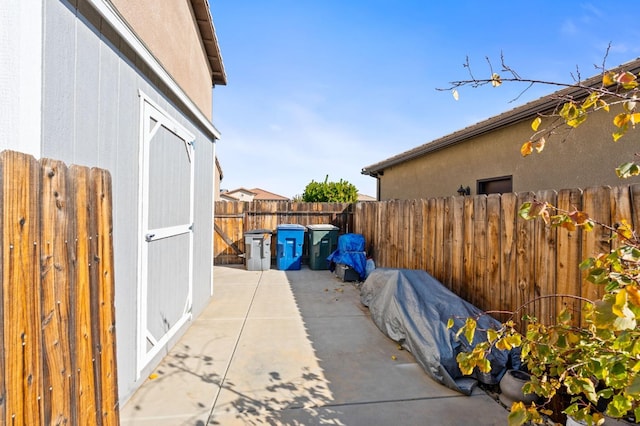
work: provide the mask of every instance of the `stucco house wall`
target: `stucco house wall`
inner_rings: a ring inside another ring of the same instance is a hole
[[[197,25],[194,26],[195,17],[192,4],[190,0],[159,1],[155,0],[111,0],[117,9],[134,31],[145,43],[171,76],[207,117],[211,118],[212,107],[211,70],[206,55],[203,55],[204,46]]]
[[[548,106],[556,103],[549,98],[539,100],[479,123],[376,164],[363,168],[363,174],[373,175],[378,181],[378,196],[379,200],[400,199],[416,199],[457,195],[457,189],[461,186],[471,188],[471,194],[477,194],[478,181],[506,176],[512,176],[513,193],[551,189],[580,188],[603,185],[619,185],[630,181],[621,182],[615,173],[615,168],[621,164],[634,159],[640,130],[632,130],[617,142],[613,142],[612,135],[614,128],[612,121],[617,113],[615,107],[608,113],[602,111],[591,114],[585,123],[570,132],[565,131],[549,138],[542,153],[534,153],[527,157],[521,157],[520,148],[532,135],[531,123],[539,110],[536,105]],[[635,61],[626,68],[637,68],[639,64]]]
[[[72,164],[107,169],[112,175],[116,331],[119,397],[122,405],[145,379],[162,357],[164,348],[171,347],[210,301],[213,289],[213,209],[216,167],[215,162],[215,140],[221,136],[211,121],[212,86],[227,83],[221,59],[211,57],[215,52],[198,38],[212,21],[198,22],[194,10],[207,5],[206,0],[185,0],[166,2],[135,2],[137,7],[121,14],[109,0],[26,0],[22,2],[6,2],[0,9],[0,28],[5,24],[16,33],[6,34],[10,43],[1,45],[1,73],[14,81],[6,86],[16,87],[11,96],[0,99],[0,109],[9,114],[17,140],[1,130],[0,149],[11,149]],[[186,35],[180,52],[193,56],[192,61],[171,61],[171,53],[159,54],[148,49],[163,38],[171,39],[176,28]],[[133,23],[144,21],[157,29],[149,43],[133,28],[137,26],[122,19],[126,14]],[[21,74],[12,70],[14,63],[23,64],[34,59],[39,70]],[[192,86],[177,82],[172,75],[185,75],[185,67],[196,77]],[[173,226],[181,229],[178,234],[155,236],[149,230],[155,227],[163,232]],[[152,185],[158,179],[164,179],[161,190]],[[36,93],[37,105],[24,98]],[[30,23],[29,31],[18,30],[26,22]]]

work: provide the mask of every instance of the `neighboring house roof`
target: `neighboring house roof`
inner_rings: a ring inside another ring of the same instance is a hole
[[[570,98],[579,99],[586,96],[585,90],[580,87],[569,87],[528,103],[455,132],[394,156],[380,162],[364,167],[360,173],[375,177],[382,175],[385,169],[447,147],[464,142],[469,139],[505,126],[513,124],[532,117],[537,114],[550,111],[557,107],[559,102]],[[614,69],[613,71],[625,70],[637,74],[640,70],[640,59],[636,59]],[[602,82],[602,73],[581,82],[581,86],[592,87],[599,87]]]
[[[290,199],[288,198],[259,188],[253,188],[251,191],[255,193],[256,195],[254,199],[257,200],[267,200],[286,201]]]
[[[357,196],[357,201],[361,202],[372,201],[376,201],[378,200],[374,197],[364,194],[358,193]]]
[[[205,49],[211,69],[211,77],[214,85],[227,85],[227,79],[215,30],[210,12],[209,5],[207,0],[191,0],[191,2],[204,45]]]
[[[223,201],[239,201],[237,198],[227,195],[227,193],[225,192],[223,192],[219,194],[219,199]]]
[[[259,188],[254,188],[250,190],[243,188],[238,188],[220,194],[221,198],[230,200],[231,201],[251,201],[255,200],[268,201],[288,201],[288,198]]]
[[[227,199],[233,201],[240,201],[251,200],[255,197],[255,193],[247,189],[243,188],[239,188],[227,191],[220,194],[222,198]]]

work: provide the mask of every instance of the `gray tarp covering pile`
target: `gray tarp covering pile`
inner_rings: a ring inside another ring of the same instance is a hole
[[[492,374],[477,374],[474,378],[464,377],[457,366],[456,357],[458,353],[469,350],[470,346],[464,337],[456,338],[455,333],[464,323],[467,317],[478,317],[478,329],[496,328],[500,327],[500,322],[487,315],[478,316],[482,311],[453,293],[425,271],[402,269],[375,269],[361,286],[361,302],[370,309],[371,317],[380,330],[411,352],[422,367],[432,378],[450,388],[468,395],[477,383],[476,379],[484,383],[497,384],[507,368],[508,353],[494,350],[489,358],[492,365]],[[473,344],[486,338],[486,334],[478,330]],[[451,329],[446,329],[449,318],[455,318],[455,326]]]

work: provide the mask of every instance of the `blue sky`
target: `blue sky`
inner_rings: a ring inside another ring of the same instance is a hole
[[[476,78],[489,76],[485,56],[499,69],[501,51],[507,63],[524,77],[569,83],[578,68],[583,78],[597,74],[609,42],[613,44],[606,63],[609,68],[640,57],[640,28],[633,22],[634,14],[605,8],[604,3],[569,1],[508,2],[393,0],[209,0],[229,84],[214,88],[214,123],[223,135],[216,149],[224,174],[222,188],[257,187],[289,197],[302,193],[308,182],[344,179],[354,184],[361,193],[376,196],[375,179],[361,174],[363,168],[551,92],[549,87],[536,87],[513,102],[523,87],[503,85],[499,88],[461,89],[459,102],[448,93],[435,90],[448,86],[448,82],[469,77],[462,65],[468,56]],[[515,141],[513,149],[519,149],[521,141]]]

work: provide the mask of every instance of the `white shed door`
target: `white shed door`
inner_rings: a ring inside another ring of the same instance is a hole
[[[193,136],[158,106],[141,93],[141,163],[140,228],[142,232],[140,240],[140,273],[138,337],[138,376],[183,324],[191,318],[192,296],[192,274],[194,181]]]

